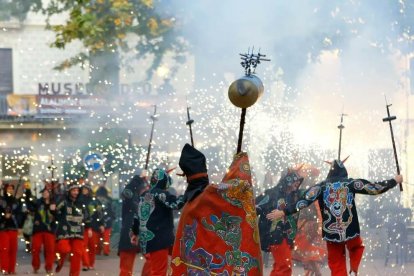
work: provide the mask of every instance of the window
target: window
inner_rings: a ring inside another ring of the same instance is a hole
[[[11,94],[13,91],[13,84],[12,63],[12,49],[10,49],[0,48],[0,65],[1,63],[0,70],[0,95],[4,95]]]

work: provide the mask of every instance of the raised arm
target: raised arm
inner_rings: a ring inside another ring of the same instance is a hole
[[[363,179],[355,179],[353,180],[349,183],[347,185],[350,189],[356,193],[362,194],[375,195],[381,194],[396,186],[398,183],[402,183],[403,179],[401,175],[396,175],[395,178],[387,180],[376,182],[371,182],[367,180]]]

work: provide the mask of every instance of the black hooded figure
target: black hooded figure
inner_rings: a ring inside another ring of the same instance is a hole
[[[182,150],[181,156],[179,161],[179,165],[187,179],[188,185],[184,194],[185,201],[191,201],[200,194],[209,183],[209,177],[208,179],[206,160],[205,156],[199,151],[193,147],[186,143]]]
[[[304,190],[298,188],[304,179],[295,171],[289,170],[279,181],[277,185],[264,191],[261,195],[257,197],[255,201],[257,206],[256,209],[258,215],[260,216],[259,221],[259,227],[262,251],[270,252],[270,245],[281,244],[283,239],[287,239],[288,244],[292,246],[295,235],[297,231],[297,226],[298,214],[294,214],[278,221],[271,221],[266,218],[266,214],[270,213],[273,209],[283,210],[288,205],[293,204],[297,201]]]
[[[287,173],[280,179],[277,185],[267,190],[255,200],[256,204],[256,210],[259,217],[259,227],[261,246],[262,250],[268,252],[272,253],[274,261],[273,267],[271,275],[292,275],[292,256],[291,251],[293,246],[293,242],[297,232],[297,228],[298,214],[293,214],[280,219],[272,221],[267,219],[266,215],[275,209],[282,210],[288,205],[294,204],[305,190],[299,190],[299,187],[303,181],[303,177],[300,176],[297,171],[289,169]]]
[[[318,199],[322,217],[322,231],[323,239],[327,241],[328,255],[328,260],[329,266],[333,275],[347,275],[345,253],[345,246],[349,252],[351,273],[357,273],[360,262],[362,258],[364,247],[360,235],[360,230],[356,206],[355,205],[355,194],[361,194],[376,195],[381,194],[396,186],[397,182],[402,182],[402,176],[397,176],[393,179],[373,183],[364,179],[356,179],[348,178],[348,173],[342,161],[334,160],[331,164],[331,168],[325,180],[306,190],[303,196],[292,205],[288,205],[284,211],[284,215],[291,215],[308,206]],[[270,218],[276,220],[278,215]]]
[[[181,209],[185,202],[183,196],[177,196],[172,194],[167,190],[170,186],[172,182],[171,178],[165,170],[161,169],[156,169],[153,173],[150,182],[150,189],[144,192],[140,197],[140,201],[138,205],[138,211],[132,228],[134,233],[139,236],[139,243],[141,251],[144,254],[166,248],[172,247],[174,241],[173,210]]]
[[[120,258],[120,276],[126,276],[133,275],[133,270],[135,258],[137,254],[140,250],[138,245],[131,243],[130,233],[134,222],[134,218],[138,210],[139,199],[141,194],[148,188],[143,178],[137,175],[135,175],[125,187],[121,195],[122,201],[121,222],[121,226],[120,239],[118,249],[118,254]]]
[[[139,197],[142,192],[146,190],[146,185],[143,179],[136,174],[125,187],[121,195],[122,201],[121,222],[121,226],[120,239],[118,249],[118,253],[121,251],[135,251],[135,253],[139,252],[139,246],[131,244],[130,235],[130,231],[132,227],[134,221],[134,217],[138,210]]]
[[[168,255],[173,246],[175,235],[173,217],[173,210],[178,210],[182,208],[185,202],[183,196],[178,196],[171,194],[167,189],[172,185],[172,179],[164,169],[155,169],[151,177],[150,184],[150,189],[144,192],[140,197],[140,201],[138,205],[138,209],[132,230],[136,237],[137,235],[141,252],[150,258],[150,267],[152,275],[167,275]]]

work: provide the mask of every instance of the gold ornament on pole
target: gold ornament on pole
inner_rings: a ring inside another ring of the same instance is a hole
[[[255,70],[258,64],[262,61],[270,61],[270,59],[263,58],[267,55],[260,54],[260,49],[257,54],[254,54],[254,50],[252,47],[252,51],[248,50],[247,54],[240,54],[242,60],[241,64],[245,71],[245,76],[238,79],[231,84],[228,91],[228,96],[232,104],[242,109],[238,142],[237,153],[241,152],[242,140],[243,136],[243,132],[245,121],[246,112],[247,108],[253,105],[261,96],[263,94],[264,88],[262,81],[255,75]]]

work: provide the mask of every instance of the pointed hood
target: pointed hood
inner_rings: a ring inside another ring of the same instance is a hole
[[[190,145],[186,143],[182,150],[181,156],[179,161],[179,165],[182,170],[187,177],[189,177],[202,173],[207,173],[206,159],[203,153],[202,153]]]
[[[184,174],[187,178],[188,185],[184,194],[185,200],[190,201],[199,195],[209,183],[207,171],[206,159],[203,153],[202,153],[190,145],[186,143],[182,150],[181,156],[179,161],[179,165]]]
[[[247,181],[251,185],[252,181],[251,176],[251,170],[250,166],[249,159],[246,153],[240,153],[235,155],[233,161],[228,170],[228,171],[221,181],[224,183],[226,183],[234,181],[239,180]]]
[[[331,163],[331,167],[329,172],[327,176],[327,179],[340,178],[348,178],[348,173],[344,165],[344,162],[343,162],[339,160],[335,160]]]

